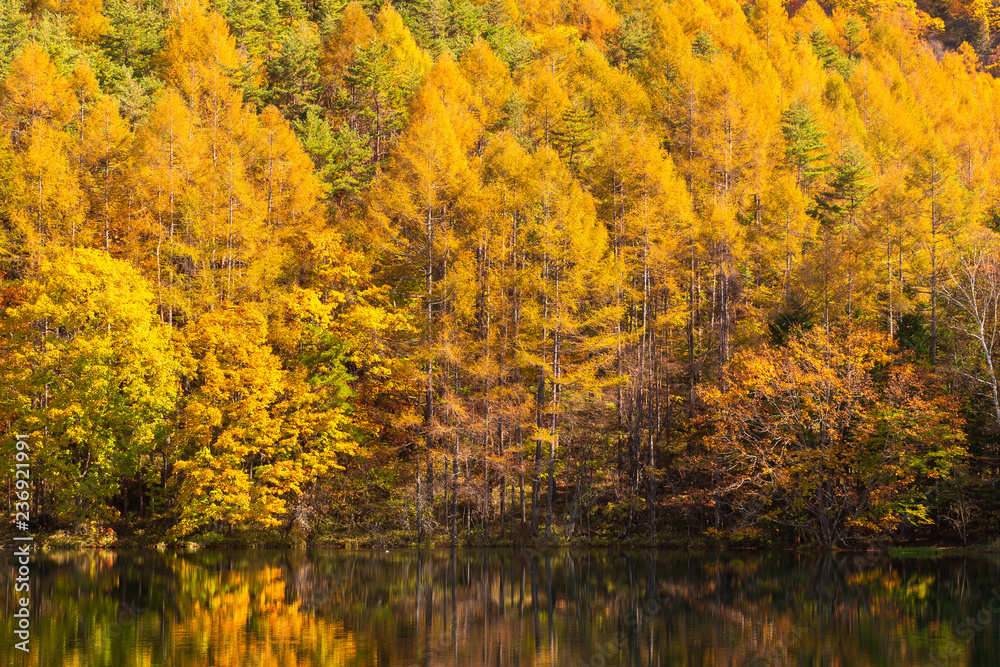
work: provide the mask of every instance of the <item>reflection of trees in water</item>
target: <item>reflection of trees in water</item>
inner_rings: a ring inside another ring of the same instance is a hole
[[[709,554],[608,551],[568,551],[445,550],[376,552],[205,552],[186,554],[92,552],[87,554],[41,556],[37,562],[36,609],[45,623],[42,664],[117,665],[548,665],[648,665],[929,664],[928,655],[949,655],[948,664],[995,664],[1000,653],[996,634],[985,631],[968,641],[954,635],[959,622],[980,610],[997,578],[996,564],[983,560],[896,560],[864,554],[747,553]],[[2,599],[7,620],[13,603],[9,591]]]

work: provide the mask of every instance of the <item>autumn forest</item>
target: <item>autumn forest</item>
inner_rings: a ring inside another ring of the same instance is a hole
[[[1000,187],[1000,5],[962,0],[846,0],[832,4],[747,0],[370,0],[0,0],[0,460],[9,510],[15,500],[14,433],[30,436],[33,527],[55,538],[93,544],[377,545],[554,543],[855,547],[892,544],[980,544],[995,541],[1000,521]]]

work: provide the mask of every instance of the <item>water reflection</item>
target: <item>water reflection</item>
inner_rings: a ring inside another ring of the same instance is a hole
[[[14,590],[9,576],[3,590],[4,636],[0,646],[0,664],[91,666],[199,665],[242,666],[525,665],[628,665],[1000,665],[1000,563],[990,559],[890,559],[884,556],[777,553],[688,554],[651,551],[553,551],[546,553],[507,550],[405,551],[207,552],[180,554],[149,552],[91,552],[36,555],[32,583],[32,652],[27,658],[14,648]]]

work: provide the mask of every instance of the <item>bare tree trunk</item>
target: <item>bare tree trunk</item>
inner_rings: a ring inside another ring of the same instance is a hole
[[[458,468],[459,438],[457,434],[455,434],[452,455],[452,509],[451,513],[452,517],[451,526],[451,542],[452,546],[457,546],[457,540],[458,504],[457,500],[458,482]]]
[[[423,525],[422,498],[423,496],[421,482],[421,473],[420,469],[421,463],[421,455],[418,451],[416,466],[416,500],[417,542],[423,541]]]
[[[532,494],[531,521],[531,537],[537,536],[538,530],[538,507],[540,499],[540,480],[542,449],[542,440],[536,440],[536,444],[534,460],[534,475]],[[542,407],[544,399],[544,368],[539,365],[536,395],[536,425],[540,432],[543,426],[543,414]]]

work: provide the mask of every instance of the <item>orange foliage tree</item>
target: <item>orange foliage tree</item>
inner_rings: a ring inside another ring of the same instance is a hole
[[[928,377],[900,358],[894,358],[881,336],[869,331],[827,335],[818,327],[789,343],[787,349],[769,346],[739,353],[730,364],[727,390],[708,392],[709,403],[717,410],[717,427],[712,444],[722,452],[728,476],[726,492],[739,492],[749,514],[801,532],[823,547],[831,548],[861,534],[877,534],[904,524],[928,521],[924,497],[926,481],[947,476],[952,466],[964,456],[962,427],[954,400],[931,391]]]

